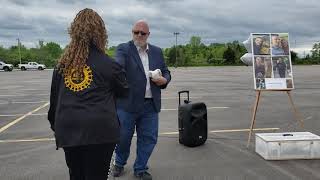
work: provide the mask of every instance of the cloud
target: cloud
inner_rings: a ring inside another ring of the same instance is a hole
[[[236,0],[164,0],[160,1],[148,0],[132,0],[134,1],[120,0],[115,1],[107,0],[59,0],[53,1],[31,0],[27,1],[17,0],[4,0],[0,9],[1,14],[0,19],[0,34],[1,44],[7,46],[16,45],[16,36],[18,33],[23,43],[29,44],[35,44],[40,38],[46,42],[53,41],[57,42],[64,46],[70,41],[67,33],[67,29],[77,12],[84,8],[92,8],[98,12],[104,19],[109,35],[109,45],[113,46],[131,39],[131,29],[134,22],[139,19],[145,19],[149,22],[151,34],[150,37],[150,42],[161,47],[170,47],[174,45],[175,39],[173,32],[180,32],[178,39],[178,44],[187,44],[191,36],[196,35],[201,37],[202,41],[207,44],[219,42],[221,43],[228,42],[235,40],[242,41],[246,40],[250,33],[255,32],[289,32],[290,35],[291,47],[302,51],[302,49],[310,49],[314,43],[320,40],[320,36],[318,30],[320,26],[320,15],[318,12],[320,8],[320,2],[317,0],[295,0],[294,2],[290,0]]]
[[[29,3],[29,1],[21,0],[11,0],[11,3],[21,6],[27,6]]]

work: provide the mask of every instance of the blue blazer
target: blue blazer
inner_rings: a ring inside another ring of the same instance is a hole
[[[142,112],[143,108],[145,93],[147,79],[144,70],[138,51],[132,40],[126,43],[120,44],[117,48],[115,56],[115,60],[121,65],[122,65],[126,72],[127,81],[129,86],[129,95],[124,98],[117,98],[117,107],[124,110],[128,112]],[[157,112],[160,112],[161,106],[161,90],[166,88],[171,79],[170,71],[168,69],[165,63],[162,51],[159,47],[148,44],[149,48],[148,52],[149,66],[149,70],[161,69],[162,73],[162,76],[167,79],[167,83],[162,86],[158,86],[150,80],[151,92],[152,92],[153,100],[154,105]]]

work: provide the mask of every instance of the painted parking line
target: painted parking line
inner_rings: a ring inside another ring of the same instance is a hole
[[[51,95],[47,93],[45,94],[37,94],[35,95],[43,96],[47,96]]]
[[[227,109],[231,107],[220,107],[214,106],[216,107],[207,107],[207,109]],[[176,108],[172,108],[174,109],[161,109],[161,111],[175,111],[179,110]]]
[[[42,142],[51,141],[55,141],[55,138],[39,138],[37,139],[26,139],[8,140],[0,140],[0,143],[11,143],[28,142]],[[248,129],[226,129],[224,130],[213,130],[208,132],[211,133],[225,133],[242,132],[247,132],[250,130]],[[255,131],[275,131],[281,129],[279,128],[256,128],[252,130]],[[162,133],[159,133],[159,136],[164,135],[178,135],[178,132],[166,132]],[[133,135],[136,136],[136,134]]]
[[[51,141],[55,141],[55,138],[40,138],[38,139],[28,139],[12,140],[0,140],[0,143],[11,143],[26,142],[36,142]]]
[[[51,95],[47,93],[45,94],[28,94],[20,93],[18,94],[0,94],[0,97],[13,97],[24,96],[28,96],[32,95],[37,96],[47,96]]]
[[[0,117],[12,117],[21,116],[24,114],[5,114],[1,115],[0,113]],[[28,116],[45,116],[48,114],[46,113],[40,113],[36,114],[38,113],[33,113]],[[226,109],[230,107],[228,107],[207,107],[207,109]],[[179,109],[161,109],[161,111],[176,111]]]
[[[12,97],[23,96],[27,96],[27,94],[0,94],[0,97]]]
[[[19,122],[28,116],[36,112],[49,105],[49,102],[46,103],[35,109],[27,113],[16,119],[8,124],[1,128],[0,129],[0,133],[1,133],[10,127]]]
[[[3,114],[5,115],[0,115],[0,117],[12,117],[21,116],[24,114]],[[30,114],[29,116],[47,116],[47,113],[32,113],[34,114]]]
[[[10,103],[14,104],[34,104],[47,102],[49,101],[14,101]]]
[[[14,101],[10,102],[8,101],[6,102],[0,102],[0,104],[35,104],[47,102],[49,101]]]
[[[165,97],[161,98],[162,100],[173,99],[179,99],[179,97]],[[195,97],[190,97],[190,99],[200,99],[204,96],[193,96]]]
[[[223,130],[217,130],[207,131],[210,133],[225,133],[240,132],[248,132],[251,130],[249,129],[225,129]],[[279,128],[257,128],[253,129],[253,131],[275,131],[281,129]],[[180,132],[164,132],[166,133],[161,133],[161,135],[175,135],[179,133]]]

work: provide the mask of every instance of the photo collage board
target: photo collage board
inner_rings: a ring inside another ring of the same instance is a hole
[[[256,90],[289,90],[294,89],[292,67],[290,50],[289,43],[289,33],[251,33],[251,46],[253,55],[252,58],[253,66],[254,86]]]

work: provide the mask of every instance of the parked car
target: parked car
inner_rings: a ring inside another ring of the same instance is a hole
[[[12,64],[8,64],[2,61],[0,61],[0,70],[8,71],[12,71],[13,69],[13,65]]]
[[[23,71],[29,69],[34,69],[43,70],[47,67],[43,64],[39,64],[36,62],[29,62],[26,64],[19,64],[18,67]]]

